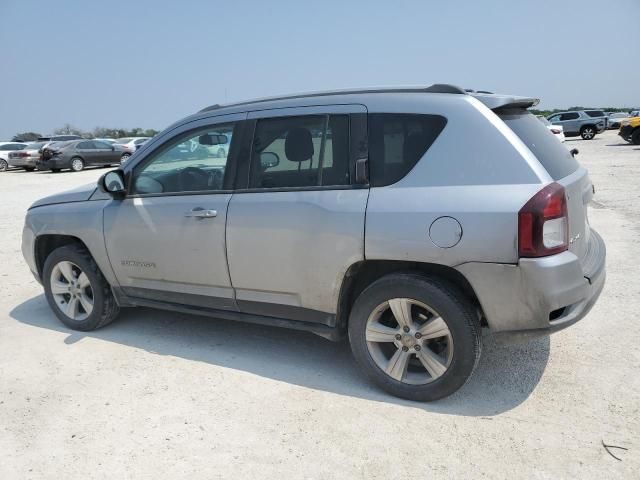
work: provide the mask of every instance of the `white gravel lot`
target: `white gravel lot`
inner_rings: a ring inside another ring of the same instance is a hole
[[[143,309],[125,311],[118,321],[99,331],[84,334],[66,329],[50,312],[39,285],[34,280],[21,256],[20,239],[25,210],[37,198],[95,180],[104,170],[54,174],[12,171],[0,174],[0,479],[53,478],[236,478],[240,479],[337,478],[640,478],[640,188],[640,147],[625,144],[612,131],[591,141],[567,140],[567,146],[580,148],[579,160],[589,168],[596,187],[596,202],[590,212],[591,224],[603,235],[608,247],[608,280],[599,302],[584,320],[559,334],[523,345],[504,347],[487,338],[479,368],[472,380],[454,396],[431,404],[417,404],[390,397],[371,386],[356,369],[347,344],[335,344],[305,333]],[[604,450],[602,442],[628,448],[614,451],[619,462]]]

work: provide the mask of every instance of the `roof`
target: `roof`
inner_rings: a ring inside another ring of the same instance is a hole
[[[448,84],[434,84],[428,87],[422,86],[380,87],[370,87],[301,93],[281,96],[268,97],[221,105],[215,104],[204,108],[199,112],[206,112],[228,107],[233,107],[256,104],[281,100],[288,100],[343,95],[382,93],[413,93],[465,95],[473,96],[492,109],[511,107],[512,108],[527,108],[539,104],[539,99],[530,97],[496,94],[483,90],[476,91],[462,88]]]

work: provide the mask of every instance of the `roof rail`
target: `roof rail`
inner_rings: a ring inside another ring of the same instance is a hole
[[[271,101],[296,99],[313,97],[355,94],[380,93],[435,93],[458,94],[466,94],[465,90],[459,87],[448,84],[434,84],[428,87],[419,86],[415,87],[379,87],[355,89],[336,90],[320,92],[313,92],[263,98],[222,105],[216,103],[199,111],[204,112],[231,106],[238,106]]]

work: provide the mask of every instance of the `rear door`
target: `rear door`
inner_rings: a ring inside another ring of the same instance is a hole
[[[93,141],[86,140],[88,141],[79,142],[75,148],[76,153],[80,155],[84,160],[85,165],[92,165],[99,164],[99,153],[95,146]]]
[[[247,145],[246,164],[238,168],[239,186],[244,181],[244,188],[235,191],[230,203],[227,224],[227,252],[231,279],[239,309],[243,312],[334,325],[338,294],[345,272],[351,264],[364,259],[364,224],[368,188],[355,184],[354,161],[366,147],[366,108],[361,105],[330,106],[277,109],[250,113],[248,117],[253,139]]]

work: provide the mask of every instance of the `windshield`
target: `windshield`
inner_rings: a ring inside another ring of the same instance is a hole
[[[537,158],[554,180],[562,179],[577,170],[579,165],[564,145],[539,121],[530,113],[521,109],[498,111],[498,115],[505,123],[526,145]]]
[[[35,150],[40,149],[44,144],[45,146],[46,142],[37,142],[33,143],[30,143],[26,148],[26,149],[31,150]]]

